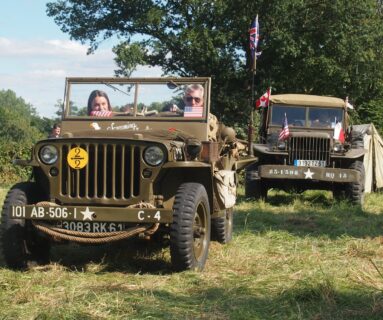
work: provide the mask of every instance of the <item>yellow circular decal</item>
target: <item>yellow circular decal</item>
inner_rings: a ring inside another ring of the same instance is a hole
[[[79,147],[75,147],[69,151],[67,158],[67,161],[70,167],[74,169],[81,169],[85,167],[87,165],[88,161],[88,155],[87,151]]]

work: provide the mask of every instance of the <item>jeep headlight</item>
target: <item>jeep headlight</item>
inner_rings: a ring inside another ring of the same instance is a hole
[[[152,166],[157,166],[161,164],[164,160],[164,153],[162,149],[160,147],[156,146],[151,146],[147,148],[146,148],[143,155],[144,159],[146,163]]]
[[[58,152],[55,146],[51,145],[45,145],[40,149],[39,154],[40,160],[45,164],[50,165],[56,162],[58,158]]]

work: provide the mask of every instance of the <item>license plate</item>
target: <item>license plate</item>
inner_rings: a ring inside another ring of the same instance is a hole
[[[325,167],[326,165],[326,161],[322,160],[294,160],[294,166],[312,167]]]
[[[105,222],[92,222],[70,221],[61,221],[56,224],[56,227],[68,230],[81,232],[94,233],[99,233],[112,232],[121,231],[125,230],[125,223]]]

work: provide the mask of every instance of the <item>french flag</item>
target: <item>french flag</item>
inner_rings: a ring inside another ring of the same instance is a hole
[[[345,138],[344,131],[342,127],[342,123],[341,122],[337,122],[334,128],[334,134],[333,138],[336,140],[337,140],[342,143],[346,142],[345,141]]]

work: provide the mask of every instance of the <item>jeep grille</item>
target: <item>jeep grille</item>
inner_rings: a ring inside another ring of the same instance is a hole
[[[326,165],[329,165],[330,161],[330,138],[306,137],[291,137],[289,141],[289,164],[293,164],[295,160],[313,160],[326,161]]]
[[[89,144],[65,144],[61,145],[61,159],[62,169],[60,189],[60,194],[65,197],[72,199],[115,199],[126,200],[132,197],[139,195],[140,189],[140,169],[141,147],[133,145],[98,143],[93,143]],[[88,163],[83,169],[75,170],[68,166],[67,161],[68,151],[77,146],[87,150],[89,158]]]

